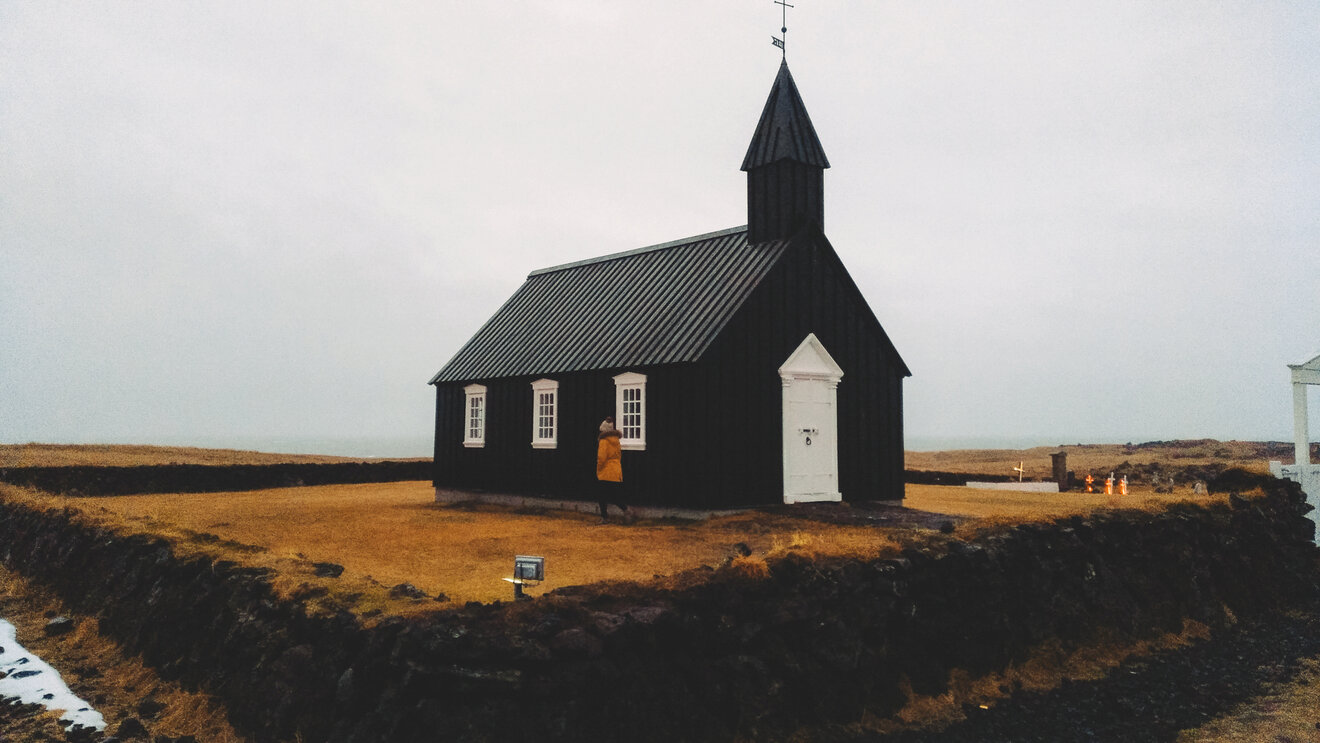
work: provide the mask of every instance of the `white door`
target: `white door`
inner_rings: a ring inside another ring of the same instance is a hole
[[[812,333],[800,345],[779,370],[783,387],[784,501],[790,503],[813,501],[838,501],[842,498],[838,486],[838,453],[837,386],[844,373]]]

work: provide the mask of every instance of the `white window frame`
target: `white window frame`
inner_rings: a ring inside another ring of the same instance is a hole
[[[464,387],[465,397],[463,424],[464,437],[463,446],[470,448],[483,448],[485,443],[487,400],[487,389],[484,385],[472,384]],[[474,402],[476,406],[476,415],[474,421]]]
[[[559,384],[556,380],[540,379],[531,383],[533,393],[532,400],[532,448],[552,449],[557,447],[557,433],[559,420],[558,409],[559,396],[558,392]],[[543,426],[543,399],[546,394],[550,396],[544,403],[548,406],[548,426]]]
[[[646,375],[633,372],[627,372],[613,377],[616,387],[616,409],[615,416],[616,426],[623,434],[620,440],[621,448],[627,450],[646,450]],[[636,414],[639,419],[635,425],[629,425],[625,413],[625,391],[636,391],[639,409]],[[635,429],[636,435],[628,436]]]

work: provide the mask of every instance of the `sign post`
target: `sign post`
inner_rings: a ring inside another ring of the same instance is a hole
[[[531,583],[541,583],[544,579],[544,557],[515,555],[514,574],[512,578],[502,579],[513,584],[515,600],[527,600],[531,598],[524,593],[524,585]]]

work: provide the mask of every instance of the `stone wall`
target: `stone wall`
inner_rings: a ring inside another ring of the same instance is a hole
[[[290,463],[263,465],[209,465],[73,466],[0,468],[0,482],[71,495],[98,496],[149,493],[219,492],[316,485],[426,480],[433,478],[431,460],[396,461],[325,463]]]
[[[100,616],[102,631],[139,653],[165,675],[208,690],[228,705],[234,725],[257,740],[402,741],[672,741],[785,740],[796,731],[891,713],[903,704],[905,684],[920,693],[940,693],[955,667],[977,674],[1003,668],[1046,640],[1077,647],[1102,631],[1136,639],[1180,629],[1185,617],[1222,628],[1230,617],[1276,610],[1317,591],[1316,549],[1296,484],[1279,482],[1263,497],[1211,508],[1184,505],[1159,515],[1123,511],[1013,527],[969,543],[930,533],[896,559],[820,561],[791,556],[769,564],[769,577],[753,578],[732,567],[687,576],[686,588],[664,591],[628,584],[565,590],[520,604],[469,605],[422,619],[389,618],[367,627],[350,614],[309,618],[297,603],[274,596],[262,571],[196,557],[181,559],[159,538],[120,535],[82,523],[74,510],[37,512],[0,501],[0,558],[11,568],[54,588],[75,610]]]
[[[1014,479],[1006,475],[988,474],[955,473],[927,470],[915,470],[907,469],[905,473],[905,483],[915,484],[961,486],[969,480],[977,480],[987,482],[1007,482]]]

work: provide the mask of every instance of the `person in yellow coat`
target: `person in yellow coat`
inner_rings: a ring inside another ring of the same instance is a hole
[[[600,424],[598,437],[597,460],[598,501],[602,525],[608,521],[607,506],[611,502],[623,512],[625,520],[629,520],[628,505],[622,501],[622,485],[621,450],[620,442],[621,434],[615,427],[613,416],[609,416]]]

